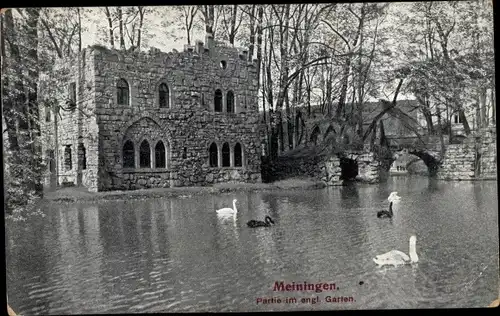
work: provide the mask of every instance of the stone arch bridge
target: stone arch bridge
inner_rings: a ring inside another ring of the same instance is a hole
[[[405,153],[413,155],[421,159],[427,167],[430,175],[436,174],[443,159],[441,151],[441,142],[439,136],[432,135],[412,136],[405,136],[385,135],[388,141],[390,153],[384,153],[383,158],[380,154],[372,159],[381,159],[381,169],[388,169],[393,162],[397,159],[398,155]],[[306,123],[303,136],[305,141],[310,145],[317,145],[323,143],[331,134],[340,133],[340,125],[333,122],[320,116],[314,117]],[[350,130],[343,133],[344,139],[340,140],[348,143],[352,141],[354,131]],[[366,154],[370,154],[370,150],[368,144],[364,144],[364,149],[358,148]],[[448,135],[443,135],[444,144],[448,144]],[[350,157],[351,150],[340,156]],[[380,143],[379,135],[377,135],[377,143]]]
[[[402,154],[408,154],[418,157],[427,167],[429,176],[435,176],[439,179],[455,179],[462,180],[484,178],[496,178],[496,130],[494,126],[464,139],[459,143],[449,143],[449,135],[443,135],[443,141],[436,135],[408,136],[384,135],[388,142],[388,147],[377,146],[371,149],[369,144],[355,144],[352,139],[347,139],[346,145],[340,152],[326,145],[332,133],[336,134],[340,132],[340,126],[335,122],[319,117],[312,117],[305,125],[300,138],[305,144],[281,155],[277,162],[269,163],[269,173],[266,179],[284,179],[294,176],[308,176],[315,177],[329,185],[341,185],[345,180],[349,181],[353,180],[372,183],[380,181],[385,172],[379,171],[388,171],[393,162]],[[352,129],[343,132],[348,137],[356,137]],[[375,142],[380,145],[380,136]],[[346,139],[337,139],[343,143]]]
[[[394,137],[388,136],[386,137],[389,143],[389,147],[396,156],[401,153],[405,153],[413,155],[421,159],[429,169],[429,174],[432,175],[436,173],[443,159],[441,152],[441,141],[439,136],[424,135],[419,137],[414,136],[410,137]],[[448,142],[448,136],[443,135],[443,140],[446,145]]]
[[[397,157],[398,154],[407,153],[415,156],[421,159],[429,169],[430,172],[436,172],[439,165],[443,159],[441,156],[441,142],[439,136],[432,135],[414,136],[392,136],[386,135],[389,144],[389,148],[393,154],[393,158]],[[331,124],[331,121],[320,118],[313,120],[307,124],[304,135],[308,144],[314,145],[319,144],[325,140],[331,133],[337,133],[335,124]],[[443,135],[445,144],[448,143],[448,135]]]

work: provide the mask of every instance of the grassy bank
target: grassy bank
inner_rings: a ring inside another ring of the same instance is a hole
[[[142,189],[138,190],[122,191],[90,192],[87,189],[74,187],[70,188],[62,188],[55,191],[45,193],[44,199],[53,202],[66,202],[87,201],[110,200],[138,199],[172,197],[187,197],[195,195],[212,194],[217,194],[229,192],[248,191],[296,190],[308,190],[317,189],[325,187],[324,183],[313,179],[305,178],[295,178],[269,183],[227,183],[204,187],[183,187]]]

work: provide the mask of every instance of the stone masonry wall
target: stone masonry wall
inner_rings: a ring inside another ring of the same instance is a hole
[[[59,60],[55,65],[51,73],[41,75],[39,94],[40,105],[39,106],[42,132],[43,156],[47,164],[45,183],[49,186],[51,177],[55,179],[59,185],[70,183],[87,187],[92,191],[97,191],[97,168],[98,132],[96,119],[94,115],[95,110],[94,77],[94,55],[88,51],[84,51],[81,55],[75,58]],[[47,154],[50,149],[54,151],[57,176],[50,173]],[[76,95],[76,106],[72,110],[68,101],[70,97],[70,83],[75,83]],[[86,167],[81,159],[82,155],[78,156],[78,149],[80,142],[85,147]],[[71,149],[71,169],[66,166],[65,161],[69,161],[65,154],[65,149],[68,144]],[[63,108],[71,110],[66,112]]]
[[[265,181],[269,182],[296,177],[310,177],[315,178],[323,182],[328,186],[342,185],[344,181],[340,179],[342,173],[341,160],[337,155],[323,156],[301,157],[294,158],[286,157],[281,157],[276,161],[272,163],[263,163],[263,176]],[[342,157],[348,159],[356,161],[358,165],[358,174],[354,180],[367,183],[376,183],[380,181],[380,172],[381,164],[376,158],[374,152],[358,152],[354,153],[343,153]]]
[[[496,126],[485,128],[480,131],[481,138],[480,157],[480,178],[485,179],[497,179],[497,149]]]
[[[444,158],[440,167],[437,173],[437,178],[447,180],[469,180],[474,179],[475,174],[474,169],[475,171],[475,144],[471,142],[465,142],[462,144],[451,144],[447,146]]]
[[[467,180],[490,179],[496,179],[496,131],[495,127],[492,127],[480,130],[476,137],[473,135],[469,136],[462,144],[453,144],[447,145],[444,158],[437,174],[437,179],[452,180]]]
[[[213,43],[206,46],[187,47],[185,52],[163,53],[153,49],[146,53],[125,52],[96,48],[95,55],[95,70],[97,115],[100,134],[99,145],[99,190],[204,185],[220,182],[260,182],[260,146],[258,122],[256,63],[248,62],[245,54],[233,48]],[[167,148],[167,167],[161,169],[153,168],[123,169],[122,145],[128,140],[132,140],[136,153],[136,165],[139,158],[138,151],[142,141],[147,140],[153,153],[157,141],[161,140]],[[130,88],[130,105],[117,105],[116,83],[121,78],[126,80]],[[159,108],[158,87],[162,82],[168,85],[170,96],[169,108]],[[219,167],[209,167],[209,147],[212,142],[217,143]],[[222,154],[221,148],[226,141],[230,146],[231,167],[221,167]],[[216,88],[223,91],[223,112],[214,112],[214,95]],[[243,167],[234,167],[234,147],[238,143],[243,147]],[[226,113],[227,91],[234,92],[235,113]]]
[[[370,183],[376,183],[380,181],[380,175],[381,163],[375,156],[374,152],[353,152],[351,153],[344,153],[344,158],[353,160],[357,162],[358,168],[358,174],[355,179],[356,180],[361,182]]]

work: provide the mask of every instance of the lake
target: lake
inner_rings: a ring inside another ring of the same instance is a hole
[[[389,178],[387,182],[375,185],[360,184],[306,191],[243,192],[170,199],[153,199],[71,204],[46,204],[44,217],[33,217],[24,222],[6,222],[6,254],[9,303],[18,314],[53,314],[234,311],[427,308],[484,307],[497,298],[499,289],[498,200],[496,181],[472,182],[446,182],[411,176]],[[417,235],[418,264],[395,267],[378,267],[371,259],[394,248],[408,253],[410,235]],[[320,283],[335,284],[335,291],[273,292],[275,282],[289,283]],[[387,196],[396,190],[403,200],[395,205],[393,219],[378,219],[375,212],[388,207]],[[234,197],[238,200],[238,217],[223,220],[217,217],[215,209],[231,207]],[[277,225],[269,228],[248,228],[246,222],[252,219],[264,220],[265,215],[271,216]]]

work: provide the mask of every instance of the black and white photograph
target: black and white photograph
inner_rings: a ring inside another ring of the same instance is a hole
[[[274,4],[213,4],[137,5],[17,7],[1,8],[1,68],[6,306],[8,315],[140,314],[145,313],[315,311],[498,308],[500,295],[494,19],[494,3],[490,0],[459,1],[278,3]]]

